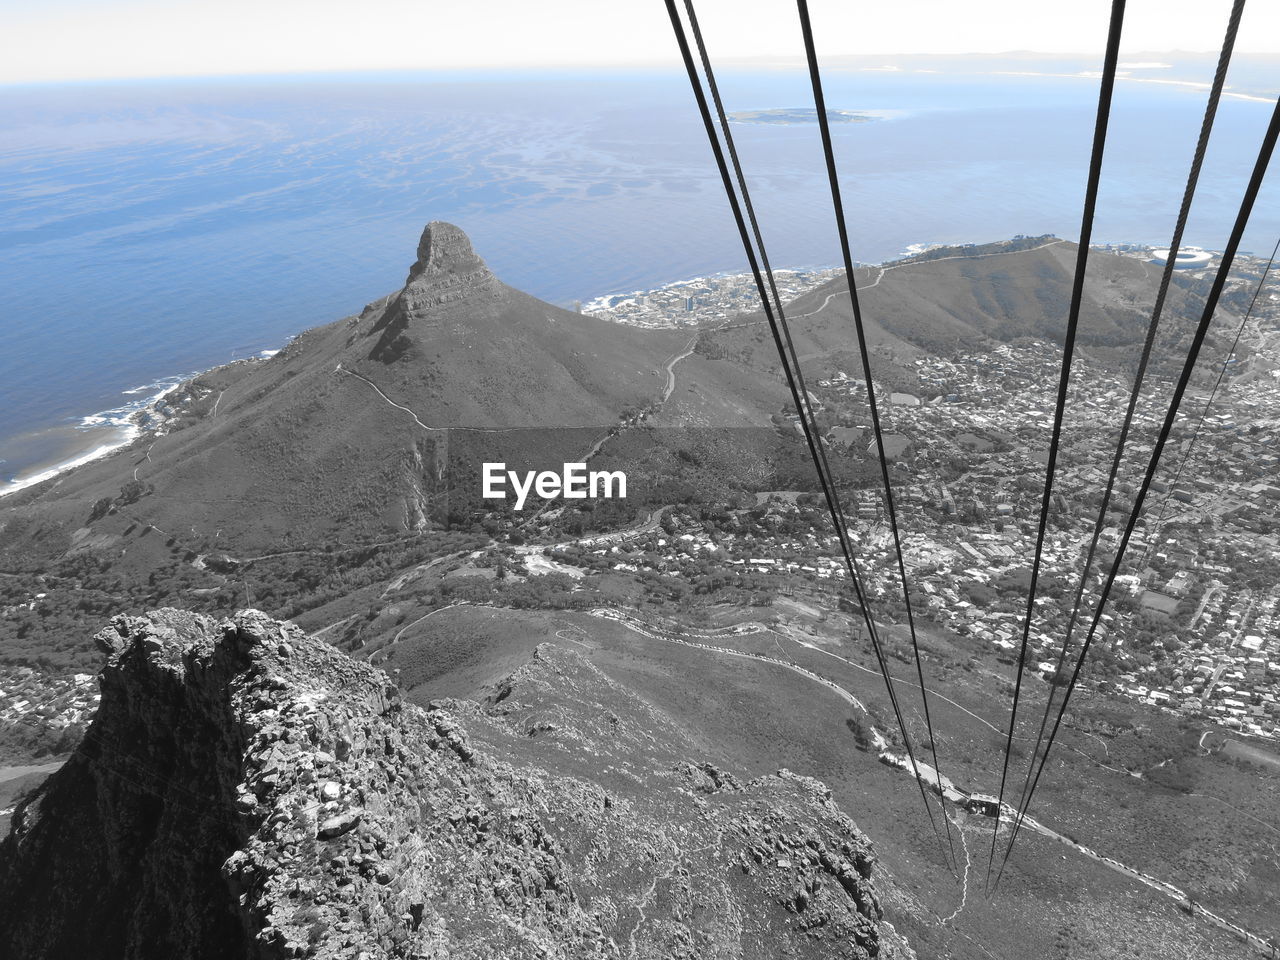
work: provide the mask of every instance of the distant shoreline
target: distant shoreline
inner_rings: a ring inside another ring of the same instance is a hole
[[[775,108],[738,111],[727,115],[731,123],[784,126],[807,124],[816,124],[818,120],[817,110],[812,107],[797,107],[793,108]],[[856,111],[828,108],[826,114],[829,122],[853,124],[870,122],[884,117],[885,111]]]

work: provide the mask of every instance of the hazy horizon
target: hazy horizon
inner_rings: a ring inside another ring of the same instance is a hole
[[[190,0],[175,5],[133,0],[58,0],[8,16],[9,53],[0,63],[0,85],[100,79],[275,75],[417,69],[676,67],[678,60],[665,9],[661,3],[599,3],[571,0],[536,6],[512,0],[482,0],[462,8],[388,0],[370,0],[356,12],[337,0],[281,0],[266,6],[243,0]],[[813,16],[822,58],[978,55],[1099,56],[1105,41],[1109,4],[1104,0],[1082,0],[1058,11],[1007,0],[987,0],[979,9],[932,0],[909,0],[889,8],[850,8],[830,2],[814,2]],[[752,65],[802,54],[794,5],[760,0],[705,0],[698,8],[709,47],[719,62]],[[1173,3],[1129,4],[1122,41],[1123,55],[1216,51],[1226,24],[1230,0],[1179,0]],[[1237,54],[1280,54],[1280,7],[1255,4],[1245,10],[1236,47]],[[478,16],[491,28],[474,30]]]

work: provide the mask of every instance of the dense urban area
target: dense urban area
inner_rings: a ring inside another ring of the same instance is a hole
[[[1108,684],[1118,693],[1262,737],[1280,737],[1280,492],[1276,443],[1280,420],[1280,284],[1269,279],[1233,352],[1202,360],[1203,375],[1189,394],[1091,647],[1085,681]],[[1060,350],[1041,341],[1024,340],[981,353],[915,361],[919,390],[879,395],[914,604],[956,632],[985,640],[1012,659],[1021,641],[1030,539],[1038,516]],[[1031,640],[1035,667],[1048,681],[1058,677],[1063,625],[1070,619],[1084,554],[1093,532],[1131,382],[1084,356],[1075,363]],[[816,500],[782,492],[730,517],[727,524],[668,512],[669,536],[592,549],[622,571],[650,570],[705,582],[728,571],[832,583],[845,578],[834,535],[819,536],[824,511]],[[1156,383],[1141,398],[1065,665],[1068,676],[1117,546],[1164,412],[1169,386]],[[881,490],[870,487],[848,513],[873,596],[888,611],[901,613],[893,544]],[[864,451],[873,442],[861,374],[851,370],[819,381],[814,390],[829,447],[837,453]],[[695,281],[697,295],[713,318],[749,309],[755,291],[749,275]],[[688,284],[619,299],[614,319],[648,323],[693,290]],[[1248,305],[1266,261],[1245,255],[1233,280],[1239,304]],[[1104,246],[1109,252],[1151,260],[1153,248],[1129,244]],[[742,532],[747,513],[765,522],[753,532]],[[1188,275],[1204,280],[1214,259]]]
[[[667,328],[721,321],[758,308],[759,295],[751,274],[729,274],[674,282],[652,290],[606,295],[578,305],[581,311],[611,321],[653,328]],[[779,270],[774,272],[780,295],[786,300],[792,300],[840,275],[841,269]]]

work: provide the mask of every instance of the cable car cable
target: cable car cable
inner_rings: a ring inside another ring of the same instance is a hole
[[[894,546],[924,714],[939,793],[943,792],[943,779],[938,759],[936,738],[932,724],[927,687],[923,671],[895,503],[889,471],[862,314],[856,288],[847,227],[822,83],[808,8],[807,0],[796,0],[798,9],[832,200],[868,399],[869,408]],[[950,829],[950,819],[944,816],[948,843],[953,861],[956,855]]]
[[[1085,590],[1107,516],[1160,321],[1212,129],[1246,0],[1234,0],[1219,58],[1165,264],[1163,270],[1125,414],[1083,568],[1081,572],[1063,642],[1052,677],[1055,681],[1064,667],[1082,605]],[[1054,703],[1056,684],[1051,680],[1042,720],[1017,806],[1018,811],[1024,810],[1026,796]]]
[[[1280,241],[1278,241],[1255,290],[1249,306],[1236,330],[1231,346],[1224,356],[1214,385],[1198,416],[1187,445],[1161,502],[1161,508],[1139,565],[1144,566],[1154,546],[1154,540],[1163,526],[1172,492],[1176,489],[1194,448],[1209,411],[1217,395],[1245,328],[1252,315],[1254,307],[1277,257],[1280,252]]]
[[[1076,337],[1079,321],[1088,256],[1119,54],[1119,47],[1125,9],[1125,0],[1113,0],[1097,110],[1072,293],[1065,335],[1064,346],[1035,550],[1030,580],[1011,712],[1004,753],[1000,786],[987,868],[986,883],[989,888],[1017,717],[1036,591],[1041,564]]]
[[[931,805],[928,801],[908,733],[871,613],[861,583],[860,571],[850,546],[837,494],[823,466],[825,458],[820,451],[820,440],[815,439],[816,423],[812,428],[805,413],[808,408],[798,389],[796,377],[789,364],[782,331],[774,314],[747,226],[710,113],[675,0],[665,0],[673,28],[723,184],[774,339],[793,400],[800,415],[804,435],[819,478],[872,643],[911,765],[936,838],[941,846],[942,840]]]
[[[1143,479],[1084,641],[1064,695],[1026,800],[1029,808],[1070,699],[1116,578],[1178,413],[1243,235],[1280,135],[1280,98],[1278,98],[1219,267],[1207,298]],[[1016,841],[1022,818],[1018,816],[1000,868],[1002,874]]]

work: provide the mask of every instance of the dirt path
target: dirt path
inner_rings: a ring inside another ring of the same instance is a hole
[[[365,383],[372,389],[389,405],[409,415],[418,427],[429,432],[441,432],[455,430],[479,433],[503,433],[522,428],[512,427],[442,426],[430,426],[424,423],[412,409],[394,401],[376,384],[371,380],[358,373],[348,370],[338,363],[334,372],[347,374]]]
[[[944,814],[957,829],[961,840],[966,859],[965,865],[962,877],[962,885],[961,900],[955,911],[947,917],[941,919],[942,924],[947,924],[953,921],[963,910],[967,902],[968,885],[971,866],[971,858],[963,825],[950,818],[944,810]]]
[[[1027,816],[1023,822],[1028,828],[1040,834],[1070,847],[1085,856],[1176,901],[1179,907],[1192,916],[1201,916],[1212,924],[1233,934],[1266,954],[1272,956],[1270,941],[1210,911],[1195,901],[1184,891],[1168,882],[1144,873],[1117,860],[1099,853],[1051,829]],[[1009,814],[1013,816],[1015,812],[1010,808]]]
[[[857,670],[876,676],[881,676],[878,670],[873,670],[812,643],[801,640],[784,628],[778,631],[782,636],[801,646],[837,660]],[[995,732],[1003,736],[1005,732],[963,706],[936,691],[929,691],[930,696],[948,704]],[[920,689],[919,684],[896,676],[893,683]],[[1015,737],[1015,739],[1028,741],[1034,739],[1030,737]]]
[[[483,606],[483,604],[476,604],[466,600],[455,602],[442,607],[436,608],[399,629],[388,643],[374,651],[369,658],[370,665],[375,665],[375,659],[380,653],[383,663],[389,658],[390,652],[406,632],[433,616],[448,610],[466,606]]]
[[[785,668],[823,685],[834,692],[847,702],[865,713],[867,712],[865,705],[846,689],[814,672],[783,659],[745,652],[710,644],[705,644],[670,636],[634,617],[621,611],[604,608],[598,608],[588,611],[589,615],[618,622],[632,631],[648,638],[728,656],[753,660]]]
[[[432,432],[448,429],[441,427],[431,427],[422,422],[414,412],[409,408],[393,401],[384,393],[382,389],[367,378],[352,371],[346,370],[340,362],[335,368],[335,372],[345,373],[365,383],[371,388],[389,405],[408,414],[421,429]]]

